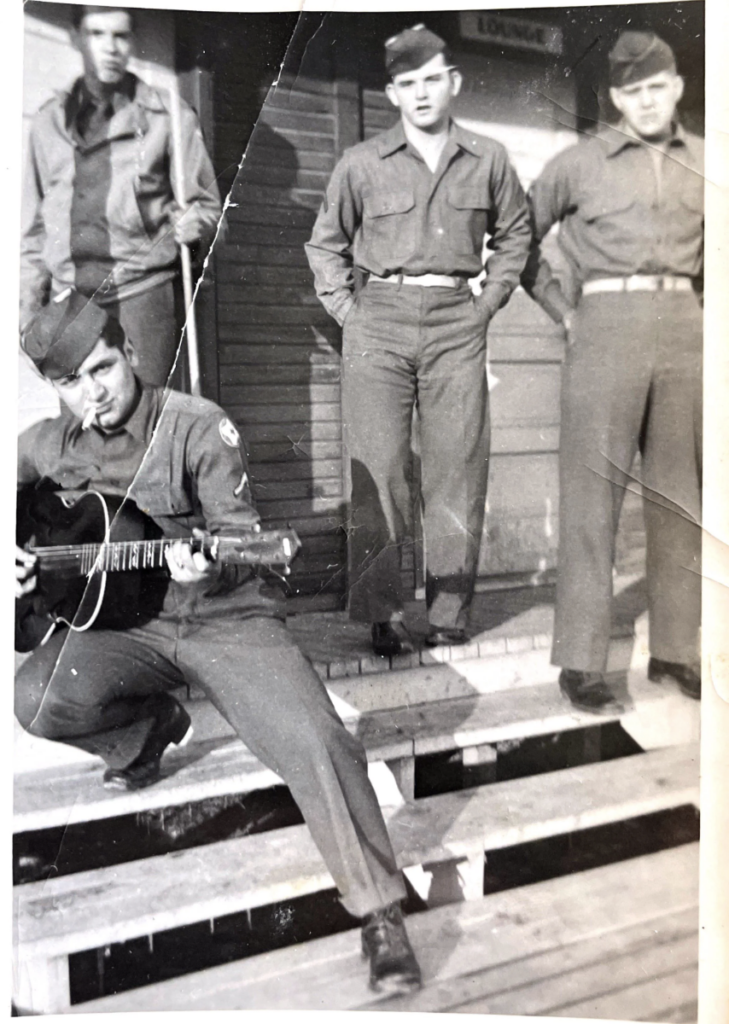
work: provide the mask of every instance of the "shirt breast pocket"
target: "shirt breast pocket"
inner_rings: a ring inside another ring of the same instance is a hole
[[[451,239],[453,250],[459,255],[467,256],[480,255],[487,229],[489,211],[491,204],[485,189],[471,186],[452,187],[448,192],[449,210],[451,222],[447,227],[448,234]]]
[[[363,241],[368,252],[387,270],[394,270],[414,251],[416,238],[415,215],[415,198],[414,191],[408,188],[374,192],[363,198]]]

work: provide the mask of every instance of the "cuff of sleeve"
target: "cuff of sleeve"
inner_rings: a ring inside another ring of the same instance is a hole
[[[543,294],[541,304],[550,317],[557,323],[562,323],[565,315],[573,311],[573,307],[564,294],[559,284],[556,280],[550,281]]]
[[[477,301],[478,306],[486,318],[490,320],[506,301],[510,293],[501,284],[489,284],[487,283]]]
[[[330,313],[340,326],[343,326],[345,320],[350,310],[355,302],[354,296],[351,292],[347,291],[345,295],[330,303]]]

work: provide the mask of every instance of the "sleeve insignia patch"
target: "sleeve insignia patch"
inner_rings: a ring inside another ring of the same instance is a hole
[[[221,420],[219,424],[219,431],[221,438],[226,445],[232,448],[239,448],[241,441],[240,436],[236,428],[230,419],[226,417]]]

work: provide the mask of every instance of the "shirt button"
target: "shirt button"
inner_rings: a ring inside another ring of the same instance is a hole
[[[444,233],[444,229],[442,228],[438,228],[437,230],[437,234],[439,235],[443,235]]]

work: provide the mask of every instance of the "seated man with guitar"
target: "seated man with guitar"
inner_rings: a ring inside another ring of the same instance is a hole
[[[363,948],[370,961],[370,983],[376,990],[403,991],[419,986],[420,974],[398,907],[405,891],[377,800],[369,781],[364,749],[342,725],[320,680],[285,630],[283,600],[274,574],[253,569],[251,561],[287,563],[297,545],[295,535],[273,535],[273,551],[252,502],[246,464],[236,428],[219,407],[207,400],[143,385],[134,374],[135,354],[118,321],[74,291],[44,307],[26,331],[22,344],[39,371],[52,382],[65,407],[60,418],[37,423],[19,437],[19,545],[16,552],[17,645],[31,652],[16,674],[16,715],[31,734],[75,745],[104,758],[106,786],[135,790],[159,780],[161,758],[168,744],[181,742],[190,727],[190,717],[169,691],[190,682],[200,687],[254,754],[284,779],[294,796],[350,913],[363,919]],[[82,591],[69,606],[68,598],[80,578]]]

